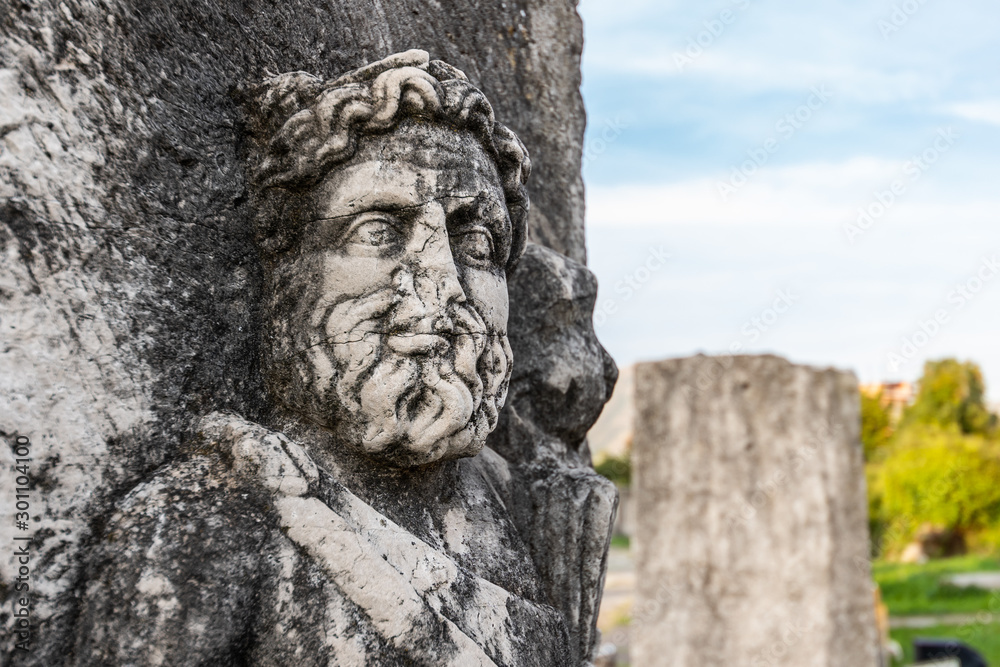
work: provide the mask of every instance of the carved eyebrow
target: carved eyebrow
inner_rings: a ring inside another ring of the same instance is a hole
[[[325,215],[313,219],[315,220],[327,220],[354,216],[369,211],[397,212],[418,208],[427,202],[404,196],[399,193],[382,191],[383,192],[369,192],[359,197],[339,205],[326,211]]]
[[[505,207],[481,195],[471,197],[450,197],[446,205],[449,221],[453,220],[460,224],[476,221],[485,222],[494,232],[503,233],[508,223],[508,217]]]

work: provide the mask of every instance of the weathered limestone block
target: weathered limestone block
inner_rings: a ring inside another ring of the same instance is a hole
[[[584,122],[579,70],[582,30],[573,0],[418,3],[402,0],[282,1],[0,0],[0,287],[0,435],[9,447],[22,437],[32,442],[30,530],[21,532],[14,522],[15,474],[0,474],[0,541],[31,535],[31,654],[15,658],[29,664],[54,665],[70,659],[88,605],[101,603],[85,595],[100,559],[108,557],[103,540],[112,517],[154,516],[124,500],[159,474],[170,493],[149,495],[151,506],[175,493],[205,463],[196,456],[229,458],[228,447],[196,436],[206,415],[227,414],[274,431],[276,406],[264,378],[266,252],[254,239],[259,202],[248,166],[257,147],[247,103],[255,86],[279,73],[306,71],[324,82],[390,53],[420,47],[462,69],[532,153],[532,178],[525,186],[533,197],[523,236],[583,261],[583,195],[580,168]],[[440,447],[442,452],[471,454],[502,402],[502,381],[495,380],[473,404],[474,426]],[[16,654],[12,609],[18,565],[9,552],[0,561],[0,625],[4,630],[0,664]],[[235,508],[232,517],[205,515],[205,530],[255,516],[250,508]],[[226,535],[259,535],[255,530],[219,532],[218,554],[226,550]],[[504,348],[494,319],[488,349]],[[435,456],[430,429],[419,456]],[[443,420],[465,415],[466,404]]]
[[[200,413],[164,464],[114,488],[99,485],[89,542],[72,552],[63,611],[47,610],[30,652],[17,646],[7,655],[23,665],[296,665],[571,667],[588,664],[596,642],[594,627],[616,499],[614,489],[591,469],[584,437],[611,392],[617,371],[592,331],[595,279],[582,265],[552,250],[532,245],[522,271],[515,270],[527,247],[530,159],[520,138],[497,120],[491,104],[463,71],[411,49],[327,80],[296,70],[233,90],[247,109],[242,121],[250,209],[244,232],[261,270],[242,301],[256,336],[247,357],[259,400],[238,410],[190,406]],[[486,446],[512,386],[522,416],[497,434],[502,456]],[[511,337],[525,362],[515,377]],[[521,307],[511,316],[511,294]],[[15,444],[31,439],[15,431]]]
[[[875,620],[868,558],[868,538],[857,382],[853,373],[797,366],[775,356],[696,357],[638,365],[636,381],[637,417],[633,451],[638,594],[633,615],[632,653],[635,664],[650,667],[730,667],[734,665],[805,667],[868,667],[876,664]]]

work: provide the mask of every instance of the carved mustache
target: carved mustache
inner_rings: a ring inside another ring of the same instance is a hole
[[[477,360],[486,348],[489,336],[485,320],[467,303],[453,302],[433,313],[428,307],[415,308],[412,303],[402,303],[398,290],[384,288],[373,293],[314,310],[310,323],[325,335],[311,345],[314,362],[327,366],[338,375],[338,398],[347,405],[360,409],[355,391],[371,374],[375,365],[392,357],[417,359],[421,357],[438,358],[441,373],[445,378],[457,375],[465,385],[478,388],[475,404],[479,404],[482,383],[477,374]]]
[[[429,320],[405,323],[393,322],[389,325],[384,317],[346,323],[335,310],[330,317],[339,321],[328,324],[327,331],[334,326],[341,330],[327,339],[332,343],[334,357],[350,359],[342,380],[351,382],[384,357],[387,352],[403,357],[440,357],[450,371],[458,375],[466,384],[479,384],[476,361],[484,353],[489,337],[485,322],[475,310],[464,304],[456,304],[447,316],[450,323],[446,330]]]
[[[313,384],[316,394],[329,396],[344,411],[339,417],[363,427],[362,446],[373,453],[402,445],[405,449],[432,459],[438,450],[461,451],[468,447],[474,450],[496,423],[498,410],[504,401],[509,373],[510,350],[503,332],[492,331],[471,303],[461,298],[444,302],[426,281],[412,289],[398,283],[331,303],[314,302],[307,317],[313,334],[299,343],[310,366],[300,368],[300,377]]]
[[[456,336],[485,336],[490,333],[485,322],[475,309],[465,302],[455,302],[437,305],[434,309],[426,307],[416,312],[410,302],[418,297],[411,295],[401,300],[398,292],[390,288],[384,288],[376,292],[314,309],[310,325],[325,334],[322,340],[316,340],[311,344],[348,344],[373,335],[384,336],[397,352],[404,353],[410,351],[417,354],[444,350]]]
[[[470,306],[460,304],[451,310],[449,330],[436,333],[427,332],[442,328],[429,320],[411,322],[401,331],[398,323],[391,328],[395,333],[365,337],[371,348],[347,350],[350,360],[337,385],[338,396],[343,401],[353,401],[358,410],[372,417],[365,426],[364,445],[370,451],[380,451],[403,438],[417,451],[428,451],[447,446],[447,440],[462,433],[484,403],[484,382],[477,372],[480,358],[487,346],[484,321]],[[463,437],[471,441],[471,432]]]

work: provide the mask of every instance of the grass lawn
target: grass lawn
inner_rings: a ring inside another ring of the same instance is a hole
[[[955,587],[943,581],[948,575],[971,572],[1000,570],[1000,560],[994,557],[963,556],[954,558],[931,561],[922,565],[878,562],[873,565],[874,578],[881,588],[883,598],[893,616],[960,613],[973,613],[986,610],[1000,611],[1000,592],[980,589]]]
[[[943,626],[921,629],[899,629],[891,631],[891,637],[902,645],[905,653],[904,662],[893,662],[893,667],[912,664],[914,659],[912,641],[917,637],[930,638],[944,638],[957,639],[978,650],[991,666],[1000,666],[1000,623],[986,624],[975,623],[965,626]]]

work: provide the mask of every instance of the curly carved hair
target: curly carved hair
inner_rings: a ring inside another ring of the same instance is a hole
[[[499,173],[512,228],[511,248],[506,270],[511,271],[524,250],[527,239],[527,217],[529,202],[525,184],[532,166],[525,146],[512,131],[495,120],[493,109],[484,94],[469,82],[464,72],[441,61],[430,61],[426,51],[410,50],[367,65],[328,82],[303,72],[291,72],[270,78],[257,87],[252,102],[258,137],[263,137],[251,180],[263,202],[259,209],[257,240],[264,250],[273,253],[286,247],[295,230],[288,229],[289,221],[297,219],[293,194],[318,182],[335,165],[353,157],[360,136],[391,132],[405,118],[422,118],[471,132],[494,162]]]

